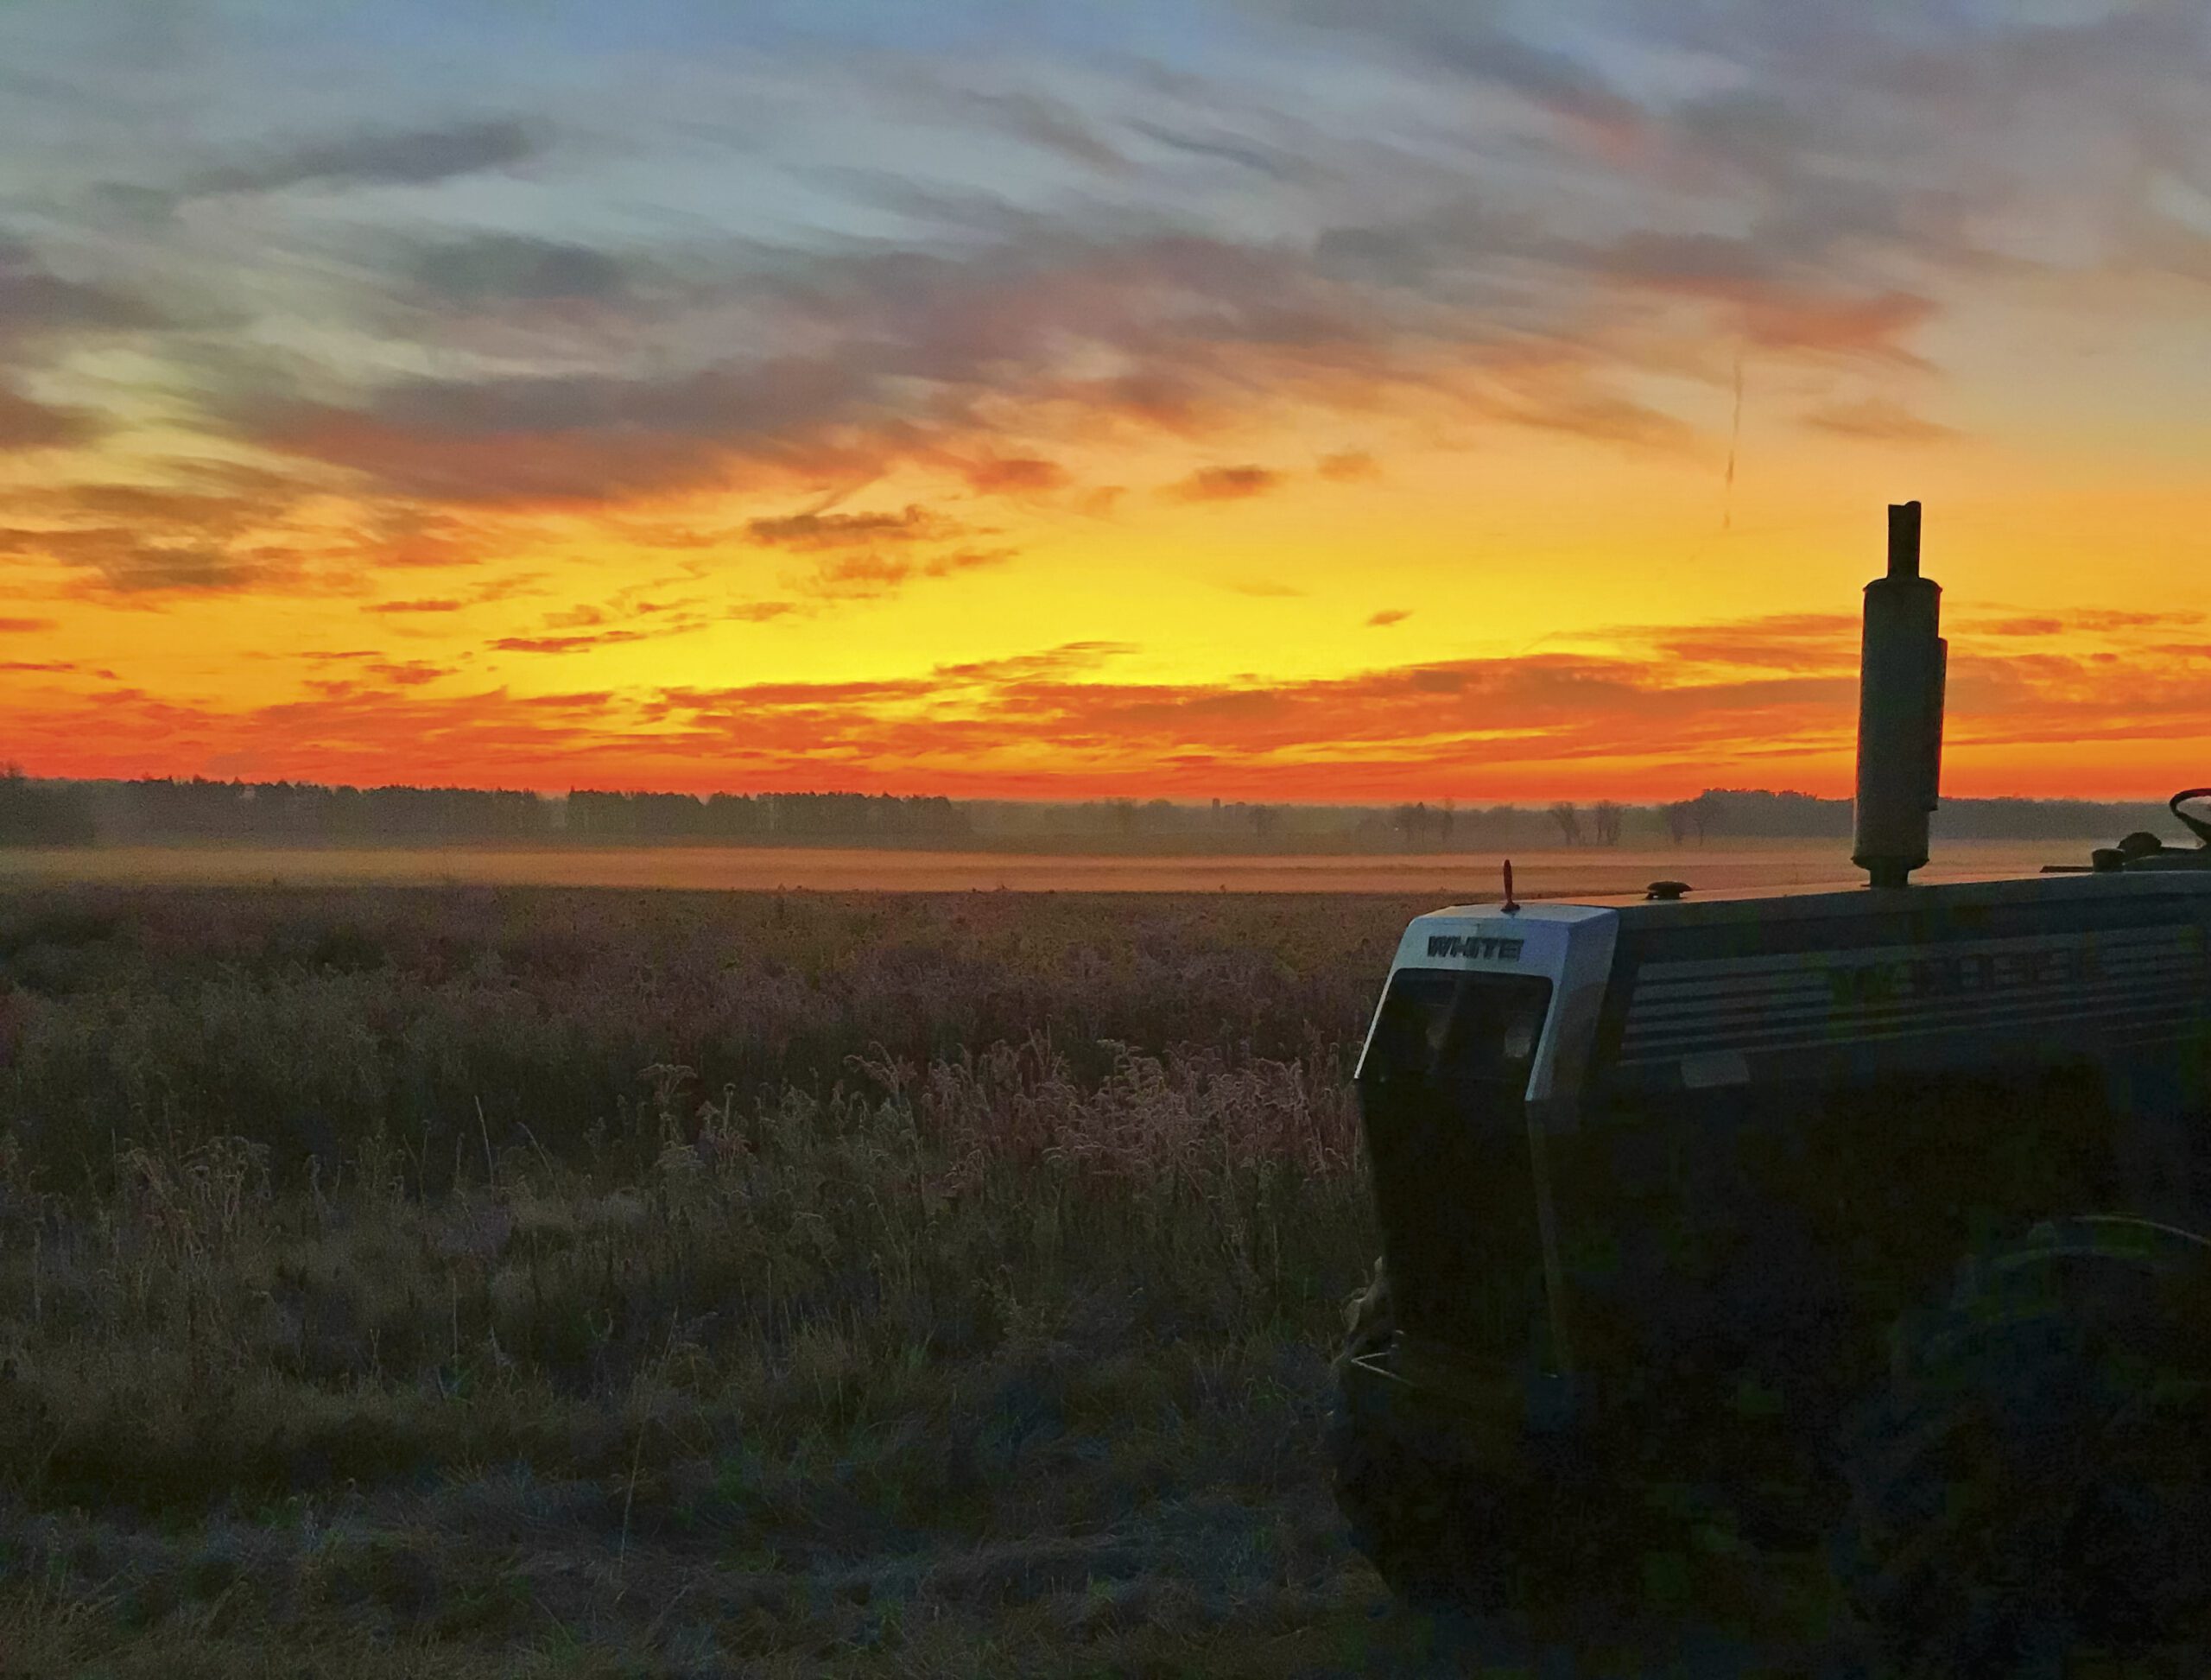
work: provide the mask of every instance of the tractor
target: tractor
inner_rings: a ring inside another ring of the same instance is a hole
[[[1919,504],[1891,509],[1889,572],[1866,589],[1853,859],[1869,882],[1853,890],[1705,897],[1669,881],[1633,899],[1522,903],[1500,900],[1417,916],[1400,941],[1354,1074],[1382,1258],[1351,1310],[1328,1436],[1336,1496],[1357,1543],[1403,1598],[1536,1630],[1631,1624],[1664,1579],[1693,1603],[1776,1558],[1812,1559],[1837,1620],[1894,1673],[2051,1673],[2084,1651],[2125,1663],[2211,1641],[2211,821],[2200,789],[2171,802],[2193,849],[2141,833],[2073,866],[2017,878],[1922,884],[1939,778],[1947,645],[1939,634],[1940,587],[1919,573]]]

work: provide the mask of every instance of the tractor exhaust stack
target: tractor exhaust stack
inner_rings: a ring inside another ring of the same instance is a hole
[[[1912,502],[1889,507],[1888,573],[1866,586],[1853,862],[1867,871],[1873,888],[1902,888],[1928,860],[1931,812],[1937,807],[1947,666],[1947,643],[1939,632],[1941,586],[1920,575],[1921,504]]]

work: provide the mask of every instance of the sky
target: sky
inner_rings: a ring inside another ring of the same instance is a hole
[[[197,776],[481,785],[1298,800],[1663,798],[1718,785],[1849,790],[1859,587],[1882,567],[1887,503],[1918,498],[1953,647],[1946,792],[2125,797],[2211,781],[2211,13],[2196,0],[0,0],[0,756],[42,776]]]

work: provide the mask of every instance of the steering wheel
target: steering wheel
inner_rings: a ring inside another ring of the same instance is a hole
[[[2193,800],[2211,799],[2211,788],[2197,788],[2177,793],[2169,802],[2169,808],[2174,816],[2192,832],[2207,848],[2211,848],[2211,819],[2192,815],[2180,808],[2186,803]]]

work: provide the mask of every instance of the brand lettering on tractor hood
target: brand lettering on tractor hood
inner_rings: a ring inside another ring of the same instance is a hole
[[[2047,945],[1954,955],[1935,953],[1868,965],[1840,966],[1829,971],[1828,982],[1836,1003],[1861,1005],[1967,994],[2054,987],[2073,987],[2102,979],[2105,974],[2096,950],[2087,945]]]
[[[1525,941],[1473,935],[1438,935],[1429,937],[1426,954],[1431,958],[1465,958],[1517,962],[1521,960]]]

